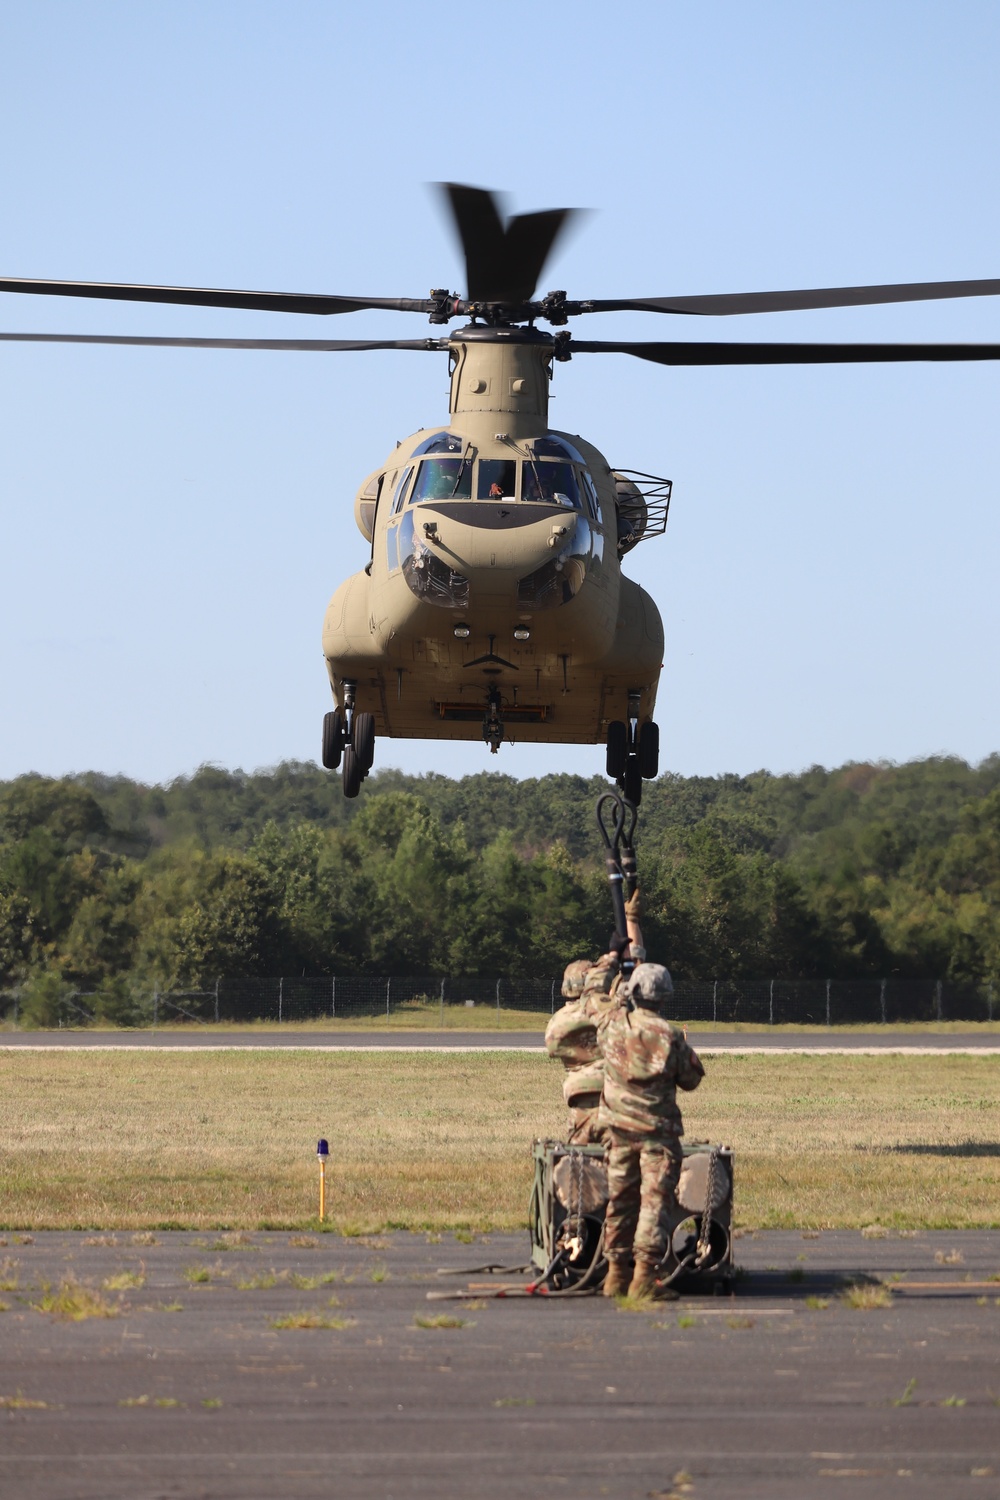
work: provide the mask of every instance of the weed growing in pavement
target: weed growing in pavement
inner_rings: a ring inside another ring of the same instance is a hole
[[[698,1326],[698,1321],[695,1316],[687,1314],[680,1314],[677,1320],[677,1327],[681,1329],[686,1329]]]
[[[0,1313],[5,1312],[10,1310],[11,1304],[4,1302],[0,1299]]]
[[[855,1282],[848,1286],[841,1294],[841,1300],[848,1306],[857,1310],[873,1310],[892,1306],[892,1295],[888,1288],[881,1283]]]
[[[810,1310],[827,1310],[830,1305],[830,1300],[817,1296],[808,1296],[805,1301],[806,1308]]]
[[[614,1300],[617,1311],[629,1313],[644,1313],[657,1310],[657,1304],[651,1296],[633,1296],[626,1292],[615,1295]]]
[[[943,1407],[964,1407],[967,1399],[958,1397],[954,1395],[941,1401],[939,1405]]]
[[[170,1313],[183,1311],[183,1304],[176,1302],[169,1303],[160,1303],[154,1310]]]
[[[17,1272],[18,1262],[6,1258],[0,1265],[0,1291],[10,1292],[18,1289],[18,1276]]]
[[[755,1319],[745,1316],[731,1316],[726,1319],[727,1326],[733,1329],[748,1329],[755,1327]]]
[[[475,1326],[474,1322],[452,1315],[444,1313],[430,1316],[415,1315],[414,1320],[415,1326],[424,1329],[454,1329],[469,1326]]]
[[[159,1242],[155,1234],[150,1231],[143,1231],[131,1235],[131,1244],[138,1246],[156,1246]]]
[[[209,1269],[203,1266],[193,1265],[195,1266],[185,1267],[182,1273],[186,1280],[193,1284],[204,1284],[210,1282],[212,1273]]]
[[[54,1292],[49,1285],[43,1285],[42,1295],[38,1302],[32,1304],[34,1310],[45,1313],[62,1320],[78,1322],[94,1318],[113,1318],[119,1315],[120,1307],[104,1298],[100,1292],[84,1286],[72,1279],[66,1279]]]
[[[0,1410],[49,1409],[49,1403],[25,1397],[20,1388],[14,1396],[0,1396]]]
[[[146,1279],[145,1274],[125,1270],[115,1274],[105,1279],[103,1283],[103,1288],[108,1291],[121,1291],[144,1286]]]
[[[320,1242],[317,1237],[310,1235],[294,1235],[289,1238],[289,1245],[295,1248],[306,1249],[313,1249],[318,1248]]]
[[[889,1237],[889,1230],[880,1224],[875,1223],[863,1227],[861,1231],[861,1236],[866,1239],[884,1239]]]
[[[389,1278],[389,1272],[384,1264],[373,1267],[368,1274],[368,1279],[374,1283],[381,1283],[385,1281]]]
[[[298,1329],[315,1329],[319,1328],[341,1330],[354,1326],[357,1320],[340,1317],[330,1317],[313,1310],[302,1310],[281,1317],[269,1320],[271,1327],[279,1330]]]
[[[203,1398],[199,1404],[206,1409],[220,1409],[223,1405],[223,1401],[219,1398]]]
[[[964,1263],[964,1255],[959,1249],[953,1249],[947,1252],[939,1251],[935,1253],[935,1263],[939,1265],[960,1265]]]
[[[470,1244],[474,1243],[475,1236],[470,1230],[463,1228],[455,1229],[454,1238],[457,1242],[464,1244]]]
[[[234,1287],[238,1290],[243,1291],[269,1289],[277,1284],[277,1275],[273,1271],[265,1273],[261,1273],[252,1277],[234,1282]]]
[[[901,1396],[893,1400],[891,1404],[895,1407],[901,1407],[913,1404],[914,1394],[918,1383],[916,1378],[911,1378],[907,1383]]]
[[[85,1238],[83,1242],[85,1246],[92,1247],[116,1247],[119,1243],[116,1235],[112,1234],[96,1234]]]

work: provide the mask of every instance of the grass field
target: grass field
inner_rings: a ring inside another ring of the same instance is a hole
[[[330,1227],[349,1234],[395,1227],[437,1230],[523,1226],[530,1179],[529,1143],[534,1136],[561,1134],[560,1070],[539,1054],[318,1054],[298,1050],[256,1053],[0,1053],[0,1228],[314,1227],[317,1173],[313,1150],[320,1134],[331,1142],[328,1196]],[[729,1056],[709,1059],[707,1079],[685,1102],[688,1135],[730,1143],[737,1151],[737,1221],[746,1226],[946,1228],[1000,1226],[1000,1059],[988,1057]]]
[[[223,1038],[226,1032],[268,1035],[292,1031],[339,1034],[366,1031],[511,1031],[543,1033],[551,1015],[546,1011],[524,1011],[477,1004],[472,1007],[414,1003],[393,1009],[388,1017],[384,1013],[362,1016],[295,1020],[204,1023],[177,1020],[157,1025],[157,1032],[187,1034],[200,1031]],[[917,1041],[922,1034],[1000,1035],[1000,1021],[943,1021],[902,1023],[888,1027],[875,1023],[833,1026],[793,1023],[772,1025],[744,1022],[685,1021],[682,1016],[678,1020],[700,1034],[724,1033],[757,1034],[779,1036],[789,1033],[825,1034],[834,1045],[839,1034],[908,1034]],[[105,1033],[122,1029],[99,1023],[73,1029],[81,1034],[98,1031]],[[0,1034],[23,1030],[8,1020],[0,1023]],[[124,1034],[142,1035],[137,1028]]]

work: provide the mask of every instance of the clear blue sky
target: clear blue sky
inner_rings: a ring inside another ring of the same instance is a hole
[[[106,3],[4,0],[0,7],[0,268],[13,275],[410,296],[462,281],[459,258],[426,183],[443,177],[511,190],[517,210],[578,204],[595,210],[544,278],[576,296],[630,296],[1000,275],[999,6],[883,0],[505,4],[188,0]],[[350,504],[358,482],[406,432],[447,419],[445,358],[6,346],[0,349],[0,775],[92,769],[165,780],[207,761],[248,768],[315,755],[328,696],[318,634],[328,595],[367,555]],[[615,464],[672,476],[676,495],[668,535],[636,552],[629,568],[661,604],[668,641],[658,709],[667,768],[698,774],[952,752],[975,761],[998,747],[998,368],[988,366],[671,371],[608,355],[558,368],[553,421],[594,441]],[[430,331],[419,317],[372,313],[337,320],[0,296],[0,329],[250,336],[418,337]],[[1000,299],[720,320],[607,316],[592,336],[1000,340]],[[381,745],[377,764],[446,771],[600,769],[597,747],[506,750],[492,763],[484,746],[398,741]]]

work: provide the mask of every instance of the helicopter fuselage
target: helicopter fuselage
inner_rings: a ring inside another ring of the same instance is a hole
[[[350,695],[359,709],[374,714],[376,733],[395,737],[479,739],[489,699],[499,708],[508,739],[570,743],[603,741],[612,719],[650,720],[663,656],[663,627],[652,597],[621,573],[620,479],[597,448],[580,437],[549,430],[547,410],[554,340],[530,328],[498,329],[473,325],[451,338],[451,422],[447,427],[422,430],[401,443],[361,487],[354,507],[359,527],[373,545],[369,565],[340,586],[325,613],[323,647],[334,696],[341,709]]]

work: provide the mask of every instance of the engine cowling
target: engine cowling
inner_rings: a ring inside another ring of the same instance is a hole
[[[648,521],[648,508],[645,496],[635,483],[616,471],[613,475],[615,483],[615,497],[617,521],[617,544],[619,557],[625,555],[643,539]]]

